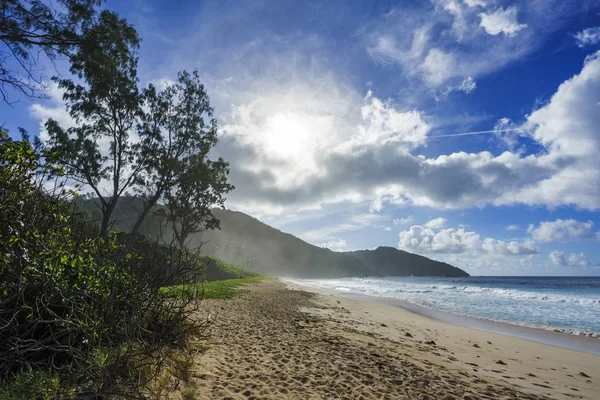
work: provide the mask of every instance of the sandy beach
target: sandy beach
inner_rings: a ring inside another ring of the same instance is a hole
[[[207,351],[197,357],[190,385],[196,389],[197,398],[218,399],[544,399],[600,399],[600,356],[556,347],[513,337],[452,325],[412,313],[395,306],[366,299],[348,298],[325,293],[314,293],[312,289],[278,281],[269,281],[246,288],[242,297],[226,300],[205,300],[204,309],[216,320],[211,329],[212,337]]]

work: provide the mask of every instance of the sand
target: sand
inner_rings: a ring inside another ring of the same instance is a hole
[[[197,399],[507,399],[600,399],[600,356],[551,346],[512,337],[455,326],[414,314],[397,307],[364,299],[347,298],[328,294],[309,293],[307,288],[275,281],[270,281],[248,287],[242,296],[227,300],[205,300],[204,308],[215,320],[208,350],[197,357],[189,387],[195,387]]]

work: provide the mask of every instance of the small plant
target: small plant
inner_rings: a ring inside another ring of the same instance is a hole
[[[61,387],[58,374],[40,370],[36,371],[30,371],[21,373],[12,377],[5,385],[0,387],[0,400],[27,400],[31,399],[46,400],[61,398],[69,398],[68,393],[61,393]]]
[[[197,392],[195,388],[188,387],[182,392],[182,396],[183,400],[196,400],[197,398]]]

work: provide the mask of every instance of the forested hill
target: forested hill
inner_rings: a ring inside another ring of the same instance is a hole
[[[305,278],[323,278],[369,276],[469,276],[466,272],[447,264],[388,247],[381,247],[375,250],[367,250],[351,252],[336,252],[310,244],[292,235],[276,229],[244,213],[222,209],[213,209],[213,213],[220,222],[220,230],[206,231],[193,235],[190,246],[197,246],[202,243],[202,253],[220,258],[230,263],[258,272],[274,276]],[[124,199],[115,212],[115,228],[126,228],[135,221],[136,203],[133,199]],[[150,236],[169,235],[169,229],[161,228],[157,216],[151,215],[140,230]],[[87,201],[88,209],[92,206],[91,201]]]
[[[355,257],[363,261],[368,267],[373,268],[380,274],[386,276],[437,276],[458,277],[469,276],[466,272],[449,264],[432,260],[426,257],[389,247],[379,247],[374,250],[362,250],[345,253]]]

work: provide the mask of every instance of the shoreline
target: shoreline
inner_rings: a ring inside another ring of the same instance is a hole
[[[409,312],[444,323],[481,331],[505,335],[561,348],[593,354],[600,355],[600,338],[579,335],[558,331],[503,322],[437,310],[396,298],[373,296],[347,291],[339,291],[332,289],[327,289],[297,281],[281,278],[282,282],[299,286],[316,293],[325,294],[331,294],[341,297],[369,300],[398,307]]]
[[[363,298],[345,297],[330,293],[319,293],[307,287],[281,281],[267,281],[242,287],[240,296],[232,299],[204,301],[204,311],[215,318],[207,350],[196,358],[189,385],[194,387],[198,398],[217,399],[329,399],[333,398],[478,400],[517,399],[539,400],[558,399],[568,400],[579,399],[596,400],[600,389],[600,356],[552,346],[504,335],[457,326],[419,315],[394,305]]]

